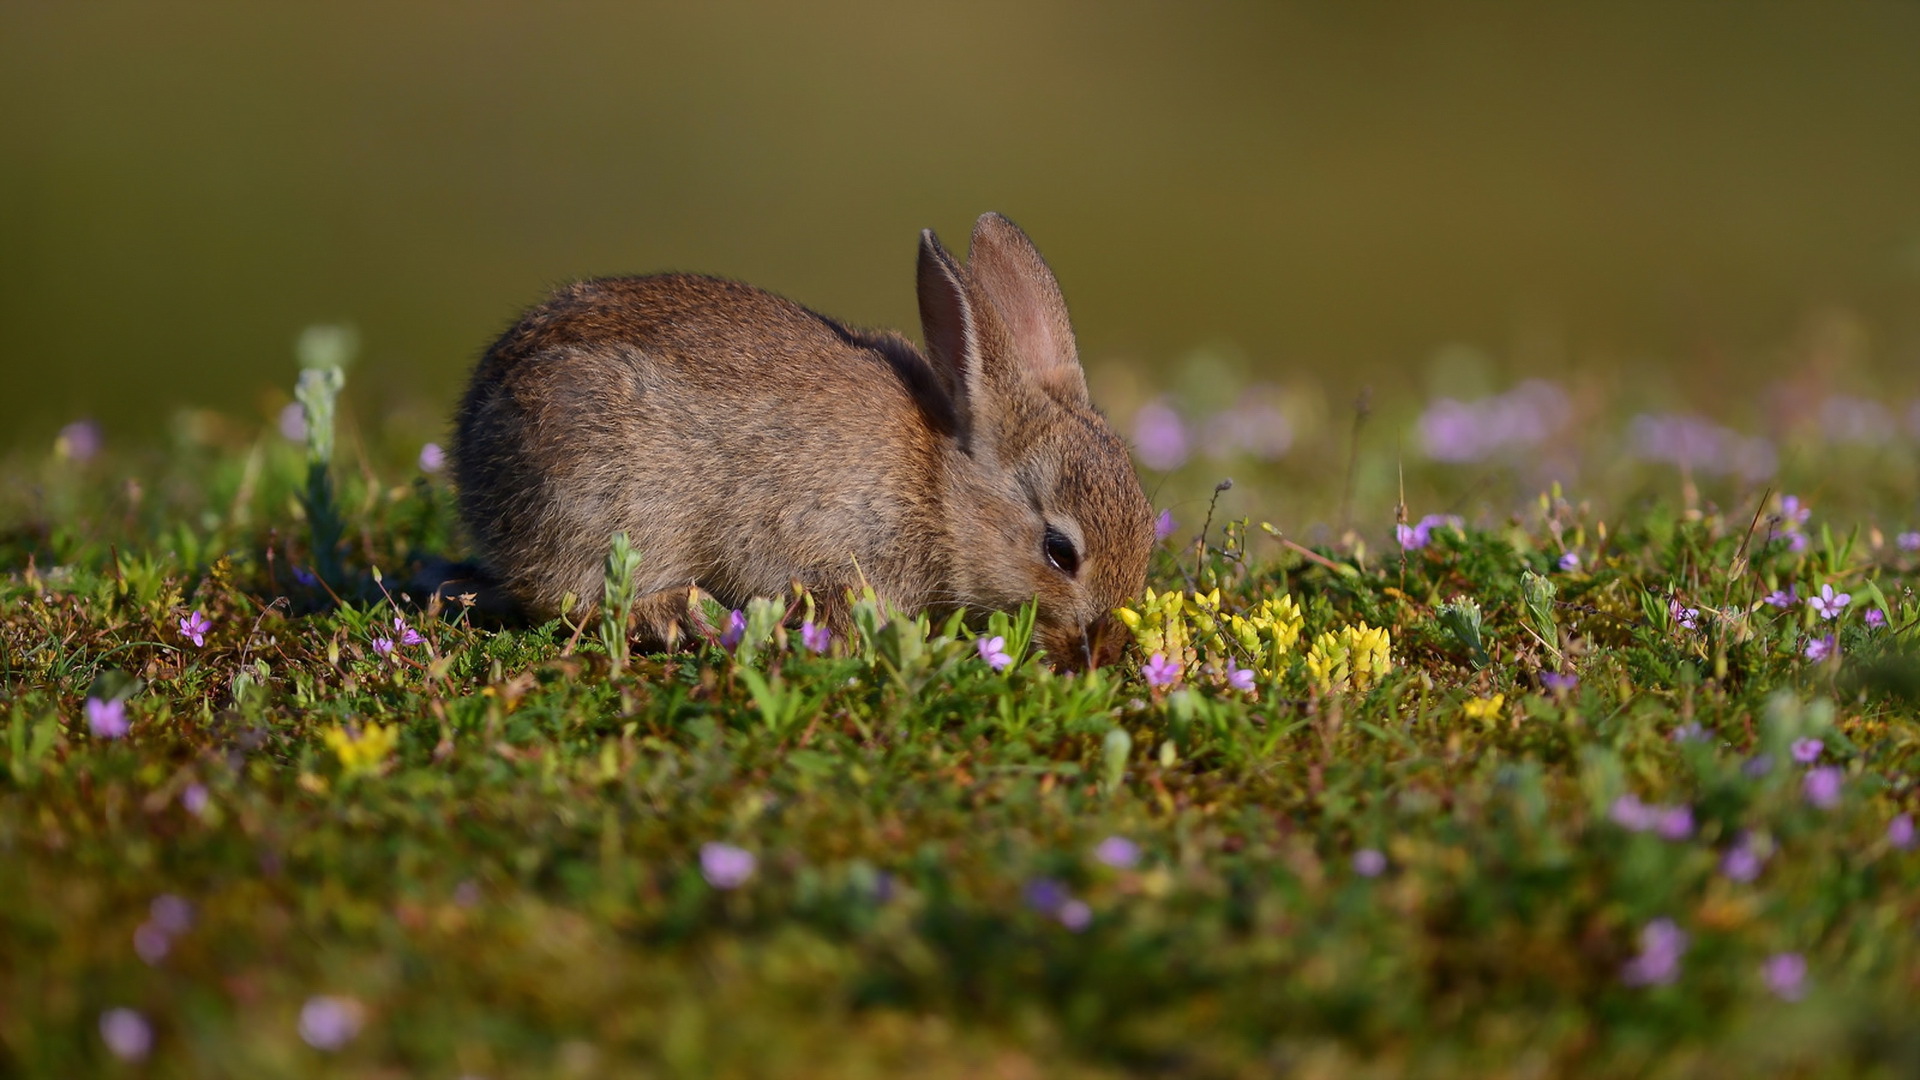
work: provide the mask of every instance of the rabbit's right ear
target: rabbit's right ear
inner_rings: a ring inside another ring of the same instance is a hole
[[[953,404],[962,449],[970,453],[978,445],[992,445],[975,428],[970,389],[979,386],[983,373],[981,331],[962,267],[943,247],[932,229],[922,230],[917,267],[917,292],[925,340],[936,374]]]

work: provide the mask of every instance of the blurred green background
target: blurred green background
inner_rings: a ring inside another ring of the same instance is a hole
[[[365,344],[349,391],[360,409],[436,432],[478,350],[549,286],[572,277],[679,267],[739,276],[851,321],[917,330],[911,278],[916,230],[931,225],[956,245],[978,212],[997,208],[1028,227],[1062,278],[1095,379],[1136,400],[1178,382],[1185,358],[1204,346],[1253,378],[1315,382],[1335,402],[1367,383],[1387,398],[1449,391],[1464,346],[1494,390],[1527,372],[1648,387],[1709,413],[1767,379],[1791,377],[1839,324],[1853,393],[1912,389],[1920,340],[1920,4],[1103,4],[1030,0],[957,4],[7,3],[0,10],[0,355],[13,411],[0,445],[45,445],[67,420],[93,415],[111,440],[157,437],[184,405],[265,419],[285,400],[299,328],[319,320],[353,323]]]

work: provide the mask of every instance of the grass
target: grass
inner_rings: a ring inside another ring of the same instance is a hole
[[[621,660],[594,620],[496,633],[409,603],[395,582],[418,556],[456,549],[448,491],[430,478],[396,486],[362,463],[320,496],[298,452],[265,438],[224,451],[184,445],[165,457],[13,461],[0,533],[0,1073],[39,1076],[1543,1076],[1913,1075],[1920,1067],[1920,849],[1902,846],[1897,819],[1920,810],[1920,606],[1912,592],[1920,559],[1887,533],[1819,515],[1794,528],[1759,491],[1713,505],[1621,495],[1615,518],[1549,494],[1400,551],[1349,533],[1301,546],[1242,521],[1176,531],[1156,557],[1150,584],[1184,598],[1141,621],[1192,652],[1173,686],[1149,686],[1139,667],[1060,677],[1034,661],[1018,616],[992,623],[1013,662],[996,672],[969,629],[862,614],[862,635],[818,655],[758,611],[742,646]],[[1297,605],[1299,637],[1260,656],[1232,635],[1229,620],[1285,595]],[[1389,633],[1391,666],[1369,684],[1353,659],[1343,686],[1328,652],[1361,624]],[[1850,592],[1839,619],[1763,602],[1775,590]],[[314,552],[308,513],[334,499],[340,547]],[[130,720],[125,738],[93,734],[87,701]],[[1225,659],[1259,673],[1251,694],[1223,685]],[[181,630],[196,611],[211,625],[200,645]],[[1807,644],[1830,633],[1837,651],[1810,661]]]

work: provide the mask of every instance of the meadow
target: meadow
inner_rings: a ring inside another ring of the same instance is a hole
[[[1763,440],[1694,416],[1604,412],[1543,382],[1352,425],[1352,435],[1273,439],[1287,412],[1252,392],[1209,422],[1159,398],[1127,408],[1149,485],[1169,511],[1123,666],[1058,675],[1029,650],[1030,613],[966,622],[903,619],[867,601],[846,640],[790,618],[785,600],[710,615],[714,632],[682,654],[630,656],[618,625],[623,560],[567,620],[500,630],[408,594],[412,567],[461,548],[439,452],[333,432],[336,392],[323,338],[282,424],[200,418],[164,449],[117,448],[84,424],[6,464],[0,540],[0,1073],[24,1076],[1788,1076],[1910,1076],[1920,1072],[1920,597],[1919,435],[1896,405],[1829,397],[1795,441]],[[1236,485],[1215,491],[1219,460],[1235,460]]]

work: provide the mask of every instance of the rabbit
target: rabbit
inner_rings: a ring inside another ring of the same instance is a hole
[[[901,613],[1010,610],[1037,598],[1036,642],[1055,668],[1074,669],[1117,660],[1126,636],[1111,611],[1143,588],[1154,533],[1151,509],[1124,445],[1090,401],[1066,307],[1054,276],[1024,231],[993,212],[976,221],[965,266],[928,229],[921,233],[916,281],[926,352],[895,332],[855,329],[773,294],[731,280],[677,273],[589,280],[567,286],[525,314],[479,360],[456,416],[452,455],[460,513],[487,573],[526,617],[552,618],[568,593],[588,603],[598,598],[611,536],[624,530],[640,554],[633,635],[664,649],[697,630],[700,591],[731,607],[805,586],[820,605],[816,618],[843,635],[850,629],[850,595],[867,587]]]

